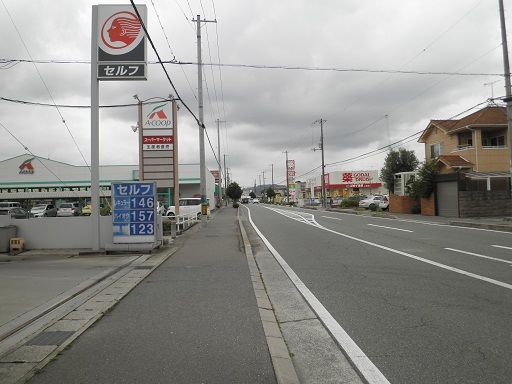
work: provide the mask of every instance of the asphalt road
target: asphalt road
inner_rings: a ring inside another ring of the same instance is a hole
[[[373,363],[391,383],[510,383],[512,379],[512,273],[512,233],[506,233],[403,220],[366,217],[338,213],[251,205],[250,209],[253,222],[291,268]]]

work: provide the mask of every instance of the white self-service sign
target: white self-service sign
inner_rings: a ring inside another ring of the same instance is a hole
[[[145,34],[139,19],[132,6],[126,5],[98,5],[97,58],[97,74],[99,80],[146,80],[146,46],[147,46]],[[145,5],[135,5],[138,11],[144,24],[147,25],[147,9]]]

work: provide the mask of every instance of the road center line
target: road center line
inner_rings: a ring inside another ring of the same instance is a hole
[[[252,220],[250,208],[244,207],[247,209],[249,222],[265,244],[276,260],[281,266],[290,279],[327,329],[358,371],[361,374],[368,384],[390,384],[386,378],[364,353],[341,326],[299,278],[274,247],[270,243],[256,226]]]
[[[507,249],[512,250],[512,247],[503,246],[499,245],[490,245],[493,247]]]
[[[344,219],[332,217],[326,216],[322,216],[320,217],[329,219],[341,221]]]
[[[505,263],[510,264],[512,264],[512,261],[492,257],[479,254],[467,251],[460,250],[451,248],[443,248],[450,251],[457,252],[474,256],[482,258],[488,259]]]
[[[369,226],[379,227],[389,229],[400,231],[413,233],[412,232],[414,231],[410,230],[409,230],[397,228],[385,226],[373,224],[366,224]]]

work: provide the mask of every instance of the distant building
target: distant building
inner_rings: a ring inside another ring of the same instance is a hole
[[[23,154],[0,162],[0,200],[18,201],[28,207],[39,201],[52,201],[56,203],[67,201],[79,201],[84,204],[90,201],[91,195],[91,174],[88,166],[77,166],[28,154]],[[100,196],[103,199],[111,197],[111,182],[138,181],[138,165],[101,165],[100,170]],[[199,164],[179,164],[180,197],[200,197],[200,183]],[[215,184],[213,175],[207,171],[207,197],[212,203],[214,199]],[[167,205],[172,205],[172,191],[159,189],[158,198]]]

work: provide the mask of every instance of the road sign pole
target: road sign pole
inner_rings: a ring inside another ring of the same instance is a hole
[[[99,210],[100,206],[99,187],[99,82],[97,78],[97,55],[98,51],[97,46],[98,18],[98,6],[92,6],[92,13],[91,56],[91,247],[93,251],[99,251],[100,247],[100,214]]]

